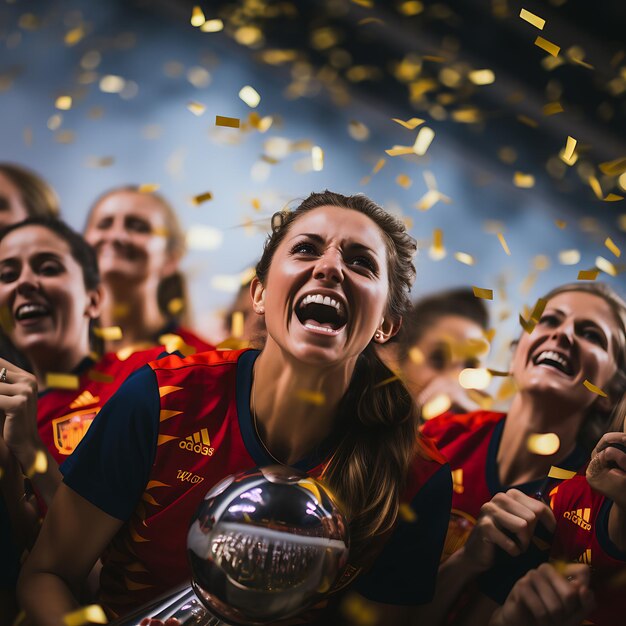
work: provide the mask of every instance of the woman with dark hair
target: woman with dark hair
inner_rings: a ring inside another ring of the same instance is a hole
[[[340,502],[350,524],[351,557],[344,583],[369,568],[356,582],[363,596],[390,605],[384,610],[398,622],[418,612],[415,606],[429,601],[434,592],[435,577],[449,513],[451,486],[449,470],[431,443],[418,436],[416,408],[407,390],[379,359],[373,346],[383,344],[398,331],[403,316],[410,306],[409,290],[416,274],[412,260],[417,246],[400,222],[366,197],[325,193],[313,194],[291,213],[277,213],[251,288],[254,313],[264,316],[268,336],[263,350],[211,351],[182,359],[172,355],[134,374],[100,413],[78,450],[63,466],[63,479],[34,549],[23,570],[19,593],[25,610],[35,624],[54,624],[77,604],[71,594],[104,550],[100,602],[113,615],[124,614],[188,578],[184,544],[188,520],[208,489],[225,476],[251,467],[286,463],[323,478]],[[199,478],[195,485],[176,477],[180,468],[189,469]],[[399,516],[403,506],[415,514]],[[81,544],[79,555],[72,547]]]
[[[7,506],[18,554],[33,543],[38,527],[38,514],[26,495],[22,474],[29,476],[44,512],[61,480],[58,465],[73,451],[102,405],[130,372],[158,356],[162,348],[135,354],[123,362],[114,353],[95,358],[92,351],[92,326],[99,313],[102,294],[95,253],[81,236],[62,222],[50,217],[32,217],[0,230],[0,299],[6,336],[12,345],[31,364],[33,374],[0,357],[0,410],[3,416],[0,434],[1,463],[5,473],[1,482],[3,499]],[[3,572],[9,566],[3,559]],[[14,572],[13,589],[17,577]]]
[[[480,590],[488,597],[473,593],[474,615],[470,606],[462,612],[468,623],[486,623],[497,604],[501,604],[518,578],[548,556],[536,547],[549,545],[545,540],[554,529],[555,521],[550,509],[542,501],[557,481],[550,473],[553,466],[562,470],[577,471],[585,465],[593,448],[609,424],[624,407],[620,401],[626,389],[626,303],[607,285],[600,283],[575,283],[561,286],[549,292],[540,301],[545,307],[534,328],[522,333],[515,350],[510,370],[517,389],[508,414],[483,411],[435,418],[423,425],[423,432],[434,439],[451,466],[454,479],[454,491],[451,517],[445,552],[450,557],[441,567],[442,588],[451,599],[478,578]],[[537,541],[533,537],[536,529],[542,535]],[[549,533],[538,529],[542,524]]]
[[[163,335],[177,335],[179,342],[167,342],[187,355],[213,347],[183,326],[189,310],[184,278],[178,268],[185,251],[185,236],[173,207],[159,194],[142,192],[135,186],[113,188],[100,196],[89,210],[84,236],[96,251],[106,297],[103,306],[101,320],[104,327],[121,327],[122,337],[106,339],[106,351],[136,348],[143,349],[156,344]]]
[[[489,351],[489,343],[485,337],[489,321],[488,311],[483,301],[476,298],[470,288],[457,288],[425,296],[417,301],[403,321],[403,325],[394,341],[381,346],[379,352],[384,361],[397,371],[419,406],[422,407],[437,396],[444,394],[449,401],[448,411],[465,412],[478,408],[458,382],[458,376],[463,369],[480,367],[480,359]]]

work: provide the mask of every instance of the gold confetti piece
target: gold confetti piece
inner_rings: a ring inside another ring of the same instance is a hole
[[[420,129],[413,147],[413,151],[419,156],[423,156],[426,152],[435,136],[435,132],[430,128],[428,127],[424,127]]]
[[[604,243],[604,244],[615,256],[619,258],[621,256],[621,252],[620,248],[616,246],[616,245],[610,237],[607,237]]]
[[[425,357],[423,353],[420,349],[415,346],[409,350],[408,355],[412,362],[418,365],[422,365],[425,361]]]
[[[424,6],[422,2],[418,0],[409,0],[401,3],[398,7],[399,12],[404,15],[408,16],[412,16],[416,15],[420,13],[424,10]]]
[[[47,373],[45,378],[46,382],[46,387],[60,389],[69,389],[74,390],[79,388],[79,377],[71,374],[57,373]]]
[[[498,231],[497,236],[499,241],[503,249],[508,256],[512,255],[511,254],[510,250],[506,241],[502,233]]]
[[[247,85],[242,87],[238,94],[239,98],[251,108],[255,108],[259,105],[261,98],[260,94],[251,86]]]
[[[519,322],[521,326],[526,333],[531,334],[536,326],[536,322],[530,318],[527,322],[524,318],[521,313],[520,315],[519,313]]]
[[[240,311],[236,311],[232,313],[231,330],[231,337],[238,339],[242,338],[244,331],[244,313]]]
[[[99,87],[102,92],[107,93],[120,93],[124,88],[126,83],[125,79],[119,76],[115,75],[105,75],[100,79],[99,83]]]
[[[64,95],[58,97],[55,102],[55,107],[60,110],[70,110],[72,106],[72,97],[68,95]]]
[[[385,152],[390,156],[400,156],[405,155],[412,154],[414,151],[412,147],[402,146],[395,146],[390,149],[386,149]]]
[[[172,333],[168,333],[160,336],[158,339],[159,343],[163,345],[166,351],[170,353],[178,351],[185,356],[195,354],[196,350],[193,346],[187,345],[181,336]]]
[[[535,304],[533,308],[532,312],[530,316],[530,319],[537,323],[539,322],[547,304],[547,299],[539,298]]]
[[[577,143],[577,140],[570,136],[568,136],[565,148],[563,152],[560,156],[562,161],[569,165],[573,165],[577,159],[577,155],[575,155],[575,151]]]
[[[422,407],[421,415],[424,420],[429,420],[446,412],[451,407],[452,403],[450,397],[446,394],[438,394],[432,399],[425,403]]]
[[[186,108],[195,115],[199,116],[203,115],[207,107],[199,102],[191,101],[187,104]]]
[[[194,206],[198,206],[203,203],[212,200],[213,196],[211,192],[206,192],[199,194],[191,198],[191,202]]]
[[[63,130],[56,133],[54,137],[55,141],[62,144],[70,144],[74,142],[75,138],[75,132],[68,130]]]
[[[400,380],[399,376],[394,374],[392,376],[382,380],[374,385],[374,389],[379,388],[387,385],[395,381]]]
[[[565,229],[568,223],[562,220],[555,220],[555,225],[560,229]]]
[[[220,19],[211,19],[205,21],[199,29],[203,32],[213,33],[222,31],[224,27],[223,21]]]
[[[513,377],[509,376],[504,379],[496,395],[496,401],[500,402],[505,401],[514,396],[518,389],[517,385]]]
[[[353,3],[366,8],[373,8],[374,5],[373,0],[351,0]]]
[[[594,193],[598,199],[603,199],[603,193],[600,184],[598,180],[595,176],[591,175],[588,179],[589,184],[591,187]]]
[[[527,10],[522,8],[520,12],[519,17],[532,25],[538,29],[543,30],[545,24],[545,20]]]
[[[101,328],[97,327],[94,327],[93,331],[96,336],[101,338],[106,341],[114,341],[122,339],[123,336],[121,326],[112,326],[110,327],[105,327]]]
[[[37,450],[33,464],[25,473],[28,478],[32,478],[36,474],[43,474],[47,472],[48,466],[48,460],[46,454],[43,450]]]
[[[360,26],[366,25],[372,23],[376,23],[384,25],[385,22],[380,18],[372,17],[369,17],[362,19],[357,22],[357,25]]]
[[[559,252],[558,257],[560,263],[564,265],[574,265],[580,262],[581,257],[580,252],[576,249],[571,249],[569,250],[563,250]]]
[[[577,280],[590,280],[592,281],[596,279],[599,274],[599,270],[580,270],[577,276]]]
[[[366,125],[358,121],[353,120],[349,122],[348,129],[350,136],[354,139],[358,141],[364,141],[368,139],[370,135],[370,131]]]
[[[493,300],[493,290],[479,287],[473,286],[473,293],[476,298],[491,300]]]
[[[81,25],[67,32],[64,37],[64,43],[69,47],[73,46],[80,42],[84,38],[86,31],[83,25]]]
[[[410,177],[408,175],[404,174],[399,174],[396,179],[396,183],[400,186],[406,189],[407,189],[412,185],[412,181]]]
[[[564,110],[560,102],[553,102],[546,104],[543,108],[543,112],[544,116],[549,116],[557,114],[563,112]]]
[[[467,253],[461,252],[454,252],[454,258],[458,261],[464,264],[471,266],[475,264],[475,260],[474,257]]]
[[[589,391],[602,397],[608,397],[606,393],[601,389],[586,379],[583,383],[583,384]]]
[[[536,433],[529,435],[527,441],[527,448],[530,452],[538,455],[547,456],[555,454],[559,450],[560,444],[560,440],[557,434],[553,433],[545,433],[541,434]]]
[[[614,264],[609,261],[602,256],[598,256],[595,261],[595,266],[602,271],[609,275],[614,277],[618,275],[618,271]]]
[[[560,51],[560,47],[545,39],[541,37],[537,37],[534,43],[538,47],[542,49],[552,56],[557,57]]]
[[[101,606],[94,604],[79,609],[75,611],[66,614],[63,618],[63,622],[65,626],[82,626],[88,623],[107,624],[108,620]]]
[[[386,162],[385,158],[381,158],[376,164],[373,169],[371,174],[377,174],[384,166]]]
[[[302,389],[301,389],[296,392],[296,397],[304,402],[318,406],[323,406],[326,402],[324,393]]]
[[[429,256],[434,260],[438,260],[442,259],[446,256],[446,252],[443,243],[443,231],[440,229],[434,229],[433,234],[433,241],[431,246],[429,250]]]
[[[184,307],[184,300],[181,298],[172,298],[167,304],[167,309],[170,314],[174,316],[179,315],[183,311]]]
[[[192,10],[192,15],[190,21],[191,25],[195,27],[200,27],[205,23],[206,19],[201,7],[195,5]]]
[[[402,520],[408,523],[414,523],[418,521],[418,517],[414,510],[411,508],[409,504],[405,503],[401,503],[398,510],[398,514]]]
[[[152,193],[156,191],[160,188],[160,184],[154,183],[145,183],[140,185],[139,184],[138,191],[140,193],[145,193],[147,194]]]
[[[233,128],[240,128],[240,121],[238,118],[234,118],[216,115],[215,125],[217,126]]]
[[[529,117],[525,115],[518,115],[517,118],[520,122],[528,126],[533,128],[537,128],[538,126],[538,122]]]
[[[413,130],[420,125],[424,123],[425,120],[418,118],[413,117],[406,121],[396,118],[392,118],[392,122],[393,121],[399,124],[405,128],[411,130]]]
[[[618,176],[624,172],[626,172],[626,157],[622,157],[613,161],[601,163],[599,167],[603,174],[610,176]]]
[[[562,480],[566,480],[571,478],[575,476],[577,472],[557,467],[558,466],[551,466],[547,476],[549,478],[557,479]]]
[[[88,373],[88,378],[93,381],[106,384],[111,383],[115,380],[113,376],[105,374],[96,370],[90,370]],[[138,350],[133,350],[124,358],[120,358],[120,354],[124,352],[121,349],[117,354],[119,360],[124,361],[128,356]],[[152,344],[145,344],[144,350],[154,346]],[[126,348],[125,350],[129,350],[131,348]]]
[[[531,174],[525,174],[521,172],[515,172],[513,180],[515,186],[521,188],[530,188],[534,187],[535,183],[535,177]]]
[[[500,371],[489,368],[487,368],[487,370],[492,377],[507,377],[511,376],[511,373],[507,371]]]
[[[495,79],[495,75],[493,71],[489,69],[484,69],[480,70],[475,70],[470,72],[468,76],[469,80],[476,85],[482,86],[494,83]]]
[[[623,200],[624,198],[623,196],[611,193],[610,193],[605,197],[604,196],[603,201],[609,202],[613,202]]]
[[[314,171],[323,171],[324,154],[322,148],[318,146],[313,146],[311,150],[312,166]]]
[[[459,384],[465,389],[475,389],[482,390],[487,388],[491,381],[491,375],[487,369],[481,368],[466,368],[461,371],[458,377]]]

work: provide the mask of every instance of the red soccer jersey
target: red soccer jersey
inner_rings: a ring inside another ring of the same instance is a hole
[[[554,488],[550,494],[550,503],[555,515],[557,524],[550,557],[560,560],[581,562],[590,565],[592,569],[592,586],[596,595],[596,608],[588,618],[591,623],[600,626],[616,626],[623,623],[626,612],[626,554],[621,553],[610,540],[608,533],[608,515],[611,504],[603,495],[593,490],[583,475],[577,475]]]
[[[37,424],[40,438],[59,465],[72,453],[87,431],[96,415],[104,404],[115,392],[128,376],[140,367],[155,359],[164,352],[164,348],[160,346],[146,350],[135,352],[122,361],[115,353],[107,353],[96,363],[81,374],[78,380],[78,389],[68,389],[52,388],[45,391],[38,397]]]

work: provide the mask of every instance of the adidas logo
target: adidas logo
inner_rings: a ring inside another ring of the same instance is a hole
[[[590,515],[590,508],[584,508],[570,511],[566,511],[563,516],[564,518],[569,520],[581,528],[586,531],[591,531],[591,524],[589,523]]]
[[[100,402],[100,396],[94,396],[90,391],[86,390],[79,395],[70,405],[70,409],[80,408],[81,407]]]
[[[578,558],[578,562],[583,563],[587,565],[591,565],[592,564],[591,559],[591,549],[589,548],[587,549]]]
[[[464,493],[463,476],[463,469],[461,468],[452,471],[453,489],[454,492],[460,494]]]
[[[214,448],[210,444],[210,440],[207,428],[204,428],[183,439],[179,443],[179,448],[206,456],[212,456],[214,452]]]

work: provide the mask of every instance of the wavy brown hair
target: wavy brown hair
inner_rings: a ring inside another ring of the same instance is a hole
[[[338,412],[336,433],[338,444],[324,473],[325,482],[337,496],[350,523],[352,554],[363,557],[372,539],[390,530],[397,519],[401,493],[406,482],[409,467],[419,446],[418,414],[409,392],[402,383],[380,359],[371,343],[359,357],[347,391],[343,398]],[[400,322],[411,306],[409,292],[416,275],[413,259],[416,252],[416,242],[406,231],[404,224],[364,195],[345,196],[334,192],[311,193],[294,211],[276,213],[272,219],[272,231],[265,244],[263,255],[255,270],[261,283],[265,284],[275,251],[296,220],[310,211],[323,206],[333,206],[357,211],[368,216],[379,227],[386,245],[389,282],[389,293],[385,316]]]
[[[7,177],[18,189],[23,202],[29,217],[58,217],[60,213],[59,200],[53,188],[35,172],[15,163],[0,162],[0,173]]]

